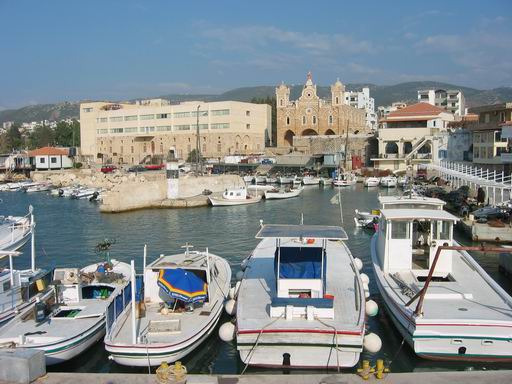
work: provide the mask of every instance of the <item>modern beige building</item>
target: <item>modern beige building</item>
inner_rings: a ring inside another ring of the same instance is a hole
[[[153,99],[130,103],[90,102],[80,104],[81,140],[81,154],[88,160],[94,162],[111,162],[115,164],[136,164],[151,158],[158,160],[163,158],[171,148],[175,148],[178,158],[186,159],[191,151],[196,148],[197,126],[199,126],[200,148],[203,157],[218,158],[232,154],[246,154],[263,152],[266,138],[269,136],[271,127],[271,107],[265,104],[256,104],[233,101],[212,102],[208,103],[199,101],[173,104],[164,99]]]
[[[283,84],[276,88],[277,114],[277,147],[294,147],[294,137],[308,137],[319,136],[346,135],[347,130],[352,133],[356,131],[363,132],[367,129],[366,124],[365,111],[345,104],[345,87],[339,80],[331,86],[331,100],[327,101],[320,98],[317,94],[316,86],[312,80],[311,73],[309,73],[300,98],[295,101],[290,101],[290,88]]]

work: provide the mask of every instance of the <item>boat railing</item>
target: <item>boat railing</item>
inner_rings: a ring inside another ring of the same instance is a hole
[[[106,312],[106,338],[112,337],[111,332],[114,329],[118,319],[126,310],[130,308],[129,304],[131,303],[132,294],[131,293],[131,284],[127,284],[109,305]],[[143,285],[142,286],[143,276],[138,274],[136,277],[136,296],[137,300],[135,301],[139,301],[142,299],[142,295]]]

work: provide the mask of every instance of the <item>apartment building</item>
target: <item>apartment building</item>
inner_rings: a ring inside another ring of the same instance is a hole
[[[418,103],[428,103],[435,106],[439,107],[450,113],[454,114],[456,116],[464,116],[466,112],[465,99],[463,93],[459,90],[428,89],[430,90],[422,90],[418,91]]]
[[[504,170],[505,166],[512,163],[512,154],[510,150],[509,140],[512,139],[512,102],[470,108],[469,112],[474,113],[478,115],[478,120],[467,127],[472,132],[473,156],[473,163],[477,164],[486,165],[490,168],[500,171]]]
[[[363,87],[361,91],[345,91],[344,96],[344,104],[349,105],[355,108],[365,110],[366,127],[371,130],[376,130],[378,121],[377,115],[375,111],[375,107],[374,98],[370,97],[370,89],[367,87]]]
[[[454,115],[438,107],[425,103],[417,103],[389,113],[385,118],[381,119],[377,133],[378,145],[378,157],[371,159],[376,169],[405,170],[409,165],[413,166],[433,162],[446,157],[447,153],[448,133],[447,129],[450,122],[454,121]]]
[[[153,99],[130,103],[92,102],[80,104],[81,138],[81,155],[92,162],[110,162],[118,164],[136,164],[151,158],[163,158],[170,148],[175,148],[178,157],[185,160],[196,147],[197,133],[199,129],[200,149],[203,158],[218,158],[232,154],[246,154],[263,152],[271,127],[271,107],[264,104],[256,104],[233,101],[212,102],[208,103],[200,101],[172,104],[166,99]]]

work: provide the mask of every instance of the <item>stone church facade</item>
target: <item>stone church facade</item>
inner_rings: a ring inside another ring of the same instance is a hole
[[[277,147],[294,147],[294,138],[322,136],[343,136],[347,134],[361,133],[366,132],[365,111],[344,104],[345,87],[338,79],[331,87],[331,101],[321,99],[317,94],[316,86],[312,80],[311,73],[309,73],[301,95],[297,101],[290,101],[290,88],[283,83],[276,88],[277,115]]]

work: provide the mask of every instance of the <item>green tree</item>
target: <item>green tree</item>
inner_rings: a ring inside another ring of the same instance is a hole
[[[189,153],[186,161],[189,163],[196,163],[197,161],[197,157],[198,157],[196,149],[192,149],[191,153],[190,151]],[[202,158],[199,160],[202,161]]]
[[[267,104],[271,106],[271,132],[269,133],[271,136],[272,146],[277,146],[277,105],[276,98],[268,96],[265,98],[261,98],[255,97],[251,99],[251,103],[260,104]],[[265,145],[269,145],[268,141]]]
[[[10,152],[16,149],[20,149],[22,147],[23,141],[21,133],[19,129],[20,128],[19,124],[14,123],[4,134],[0,135],[0,148],[1,152]]]
[[[55,144],[60,146],[67,147],[80,146],[80,125],[78,121],[74,120],[70,123],[63,121],[58,122],[55,129]]]
[[[29,136],[28,141],[29,148],[33,149],[42,147],[47,146],[51,146],[55,144],[55,131],[48,126],[43,124],[44,125],[37,126]]]

